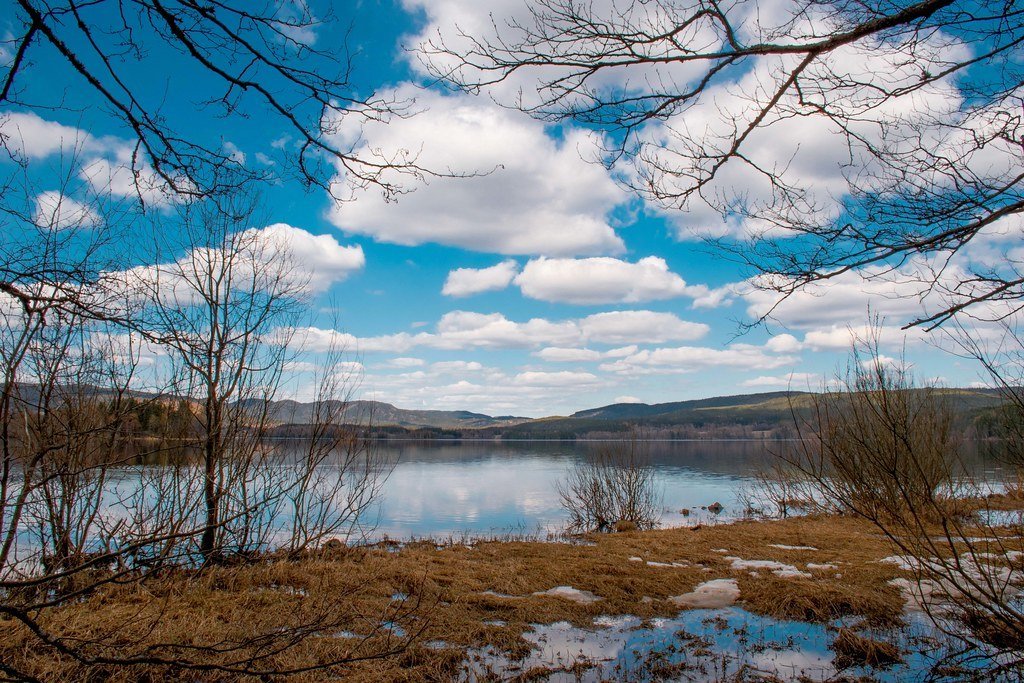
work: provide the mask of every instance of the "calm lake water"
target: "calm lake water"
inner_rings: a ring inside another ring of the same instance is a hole
[[[383,501],[369,521],[376,529],[370,536],[400,538],[469,534],[475,536],[516,532],[531,533],[561,528],[566,518],[555,486],[573,466],[606,444],[599,442],[522,441],[390,442],[381,448],[396,465],[384,487]],[[738,513],[737,493],[754,484],[756,475],[772,461],[773,453],[787,447],[785,442],[759,441],[666,441],[645,443],[646,456],[655,471],[663,493],[663,525],[680,524],[684,518],[678,513],[682,507],[694,510],[688,522],[714,517],[700,508],[719,501],[726,508],[720,517],[727,518]],[[965,458],[973,475],[997,483],[1003,474],[997,462],[972,450]]]

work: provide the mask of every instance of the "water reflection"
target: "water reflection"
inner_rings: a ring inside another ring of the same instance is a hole
[[[585,459],[596,449],[609,446],[607,442],[509,441],[406,442],[392,441],[380,446],[395,468],[384,487],[384,496],[375,516],[375,535],[402,538],[413,536],[486,535],[513,532],[532,533],[560,528],[565,520],[555,485],[574,464]],[[754,484],[757,473],[765,469],[775,456],[791,446],[785,442],[755,441],[657,441],[644,444],[648,461],[657,470],[663,491],[664,524],[679,524],[685,521],[678,511],[685,507],[693,511],[687,522],[730,518],[738,513],[737,493]],[[989,455],[972,448],[964,452],[964,464],[973,476],[997,482],[1004,476],[1001,467]],[[700,509],[718,501],[726,508],[719,518]]]
[[[524,660],[514,661],[489,649],[470,652],[465,680],[482,680],[493,674],[502,679],[524,672],[551,671],[548,681],[663,680],[695,681],[716,680],[799,680],[805,681],[846,680],[898,681],[913,680],[960,680],[956,678],[931,677],[933,669],[950,650],[921,618],[902,629],[868,631],[870,637],[897,644],[903,652],[902,661],[888,667],[840,666],[831,647],[840,624],[823,625],[777,619],[756,615],[737,607],[720,609],[683,611],[677,618],[644,621],[632,616],[596,619],[593,628],[582,629],[565,622],[536,625],[524,637],[536,646]]]
[[[594,442],[462,442],[452,443],[397,443],[383,447],[397,465],[386,484],[377,519],[377,533],[391,537],[501,534],[509,531],[530,533],[560,528],[566,519],[555,486],[573,465],[586,459],[591,451],[608,445]],[[688,507],[698,513],[701,507],[718,502],[734,510],[736,492],[751,481],[768,456],[764,442],[656,442],[649,444],[649,464],[658,470],[667,521],[680,522],[679,509]]]

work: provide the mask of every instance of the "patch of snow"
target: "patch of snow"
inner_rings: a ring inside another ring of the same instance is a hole
[[[806,567],[810,570],[833,570],[838,568],[835,564],[825,563],[820,564],[816,563],[807,563]]]
[[[817,551],[818,548],[810,546],[795,546],[779,544],[769,544],[769,548],[770,547],[786,550],[799,551]]]
[[[685,562],[677,562],[667,563],[651,561],[646,561],[647,566],[665,568],[684,568],[689,566],[689,563]]]
[[[669,601],[680,607],[699,609],[715,609],[733,605],[738,600],[740,592],[736,579],[715,579],[700,584],[690,593],[670,597]]]
[[[540,591],[532,593],[535,596],[558,597],[582,604],[590,604],[603,599],[588,591],[579,590],[569,586],[557,586],[546,591]]]
[[[633,562],[643,562],[643,559],[640,557],[634,556],[628,558],[628,561]]]
[[[344,639],[363,639],[365,636],[360,635],[350,631],[344,630],[331,634],[331,637],[335,638]]]
[[[912,571],[919,568],[920,564],[913,558],[905,556],[890,556],[878,560],[879,563],[894,564],[907,571]]]
[[[737,557],[727,556],[724,559],[731,562],[731,568],[736,571],[751,570],[766,570],[770,571],[777,576],[783,578],[812,578],[810,573],[799,570],[795,566],[769,560],[745,560]]]
[[[491,590],[487,590],[480,593],[480,595],[504,599],[522,599],[523,596],[507,594],[498,592]]]

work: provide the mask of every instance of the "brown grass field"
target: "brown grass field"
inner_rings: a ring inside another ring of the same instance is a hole
[[[756,614],[816,622],[862,614],[871,625],[897,624],[904,606],[903,597],[886,581],[906,574],[896,565],[877,561],[894,553],[890,545],[869,523],[847,517],[813,516],[776,521],[746,521],[711,526],[584,536],[578,542],[490,541],[471,544],[420,542],[351,548],[336,544],[294,562],[277,559],[246,566],[213,568],[198,574],[178,572],[133,583],[105,586],[86,601],[47,612],[42,624],[57,635],[88,641],[102,635],[109,644],[88,650],[96,658],[122,655],[171,657],[196,645],[216,645],[217,651],[206,656],[211,663],[254,662],[265,668],[303,669],[341,658],[367,659],[295,675],[296,680],[407,681],[449,680],[458,674],[467,651],[487,645],[516,657],[525,655],[532,646],[521,636],[532,624],[562,621],[589,627],[599,615],[675,616],[679,610],[668,598],[692,591],[696,585],[715,578],[735,578],[740,588],[739,605]],[[1,623],[3,658],[48,681],[107,680],[230,680],[235,675],[221,671],[179,672],[166,666],[92,667],[88,672],[73,660],[39,646],[19,625]],[[784,578],[767,571],[734,570],[727,557],[787,563],[813,576]],[[233,644],[257,633],[272,633],[304,624],[291,646],[278,653],[279,644],[238,649]],[[600,600],[585,605],[559,597],[532,595],[561,585],[599,595]],[[835,565],[836,569],[808,569],[807,563]],[[810,546],[815,550],[777,548],[773,545]]]

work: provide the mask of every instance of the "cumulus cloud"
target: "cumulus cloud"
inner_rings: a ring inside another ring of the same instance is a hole
[[[416,347],[452,350],[475,348],[490,349],[526,349],[540,347],[578,348],[590,343],[616,345],[692,340],[703,336],[710,330],[706,324],[683,321],[672,313],[641,311],[615,311],[596,314],[582,318],[556,321],[536,317],[522,322],[510,320],[502,314],[454,311],[445,314],[437,323],[433,332],[401,333],[359,338],[335,331],[310,328],[305,335],[315,347],[326,348],[343,337],[348,347],[364,352],[404,353]],[[628,347],[604,352],[604,357],[613,358],[630,354],[636,349]]]
[[[337,135],[358,147],[357,154],[392,156],[405,149],[421,167],[441,172],[479,174],[463,178],[435,177],[391,203],[372,188],[355,188],[349,202],[336,203],[328,214],[332,223],[347,232],[367,235],[382,241],[412,246],[432,242],[480,251],[515,255],[584,255],[622,252],[624,245],[609,223],[609,213],[628,198],[603,167],[583,160],[599,154],[600,142],[592,133],[568,128],[559,141],[546,134],[544,124],[482,98],[421,90],[408,83],[390,94],[399,100],[416,100],[417,115],[383,122],[356,122],[354,117],[341,117]],[[341,169],[334,190],[345,193],[346,176]],[[409,177],[388,177],[397,183],[408,183]]]
[[[631,346],[612,349],[603,352],[586,348],[547,347],[533,354],[547,362],[590,362],[610,358],[619,358],[631,355],[637,351],[638,346]]]
[[[308,287],[314,293],[323,293],[334,283],[342,281],[365,266],[365,255],[360,245],[343,246],[332,235],[315,235],[303,229],[282,223],[277,223],[261,229],[252,229],[250,232],[265,240],[282,245],[301,271],[308,275]]]
[[[366,394],[404,407],[438,409],[477,410],[491,414],[551,414],[552,410],[564,408],[568,411],[578,408],[579,394],[575,390],[583,388],[593,392],[613,385],[615,381],[602,378],[592,373],[575,371],[560,371],[550,372],[528,369],[517,372],[483,365],[473,361],[446,361],[433,364],[427,369],[398,374],[386,374],[367,376],[361,385]]]
[[[687,346],[643,350],[617,361],[600,366],[602,370],[626,375],[665,371],[689,372],[712,367],[727,367],[741,369],[771,369],[794,363],[796,359],[791,356],[783,356],[770,354],[762,347],[746,344],[733,344],[723,349]]]
[[[513,379],[515,383],[528,386],[541,387],[574,387],[601,383],[596,375],[586,372],[561,371],[556,372],[528,371],[517,374]]]
[[[741,382],[741,386],[755,388],[784,388],[796,390],[805,390],[809,388],[813,388],[821,382],[821,377],[813,373],[801,373],[795,372],[788,375],[780,376],[768,376],[764,375],[749,379]]]
[[[37,160],[60,154],[79,163],[78,173],[98,194],[126,198],[140,197],[151,206],[162,206],[178,200],[163,177],[156,173],[151,164],[137,159],[135,147],[128,141],[111,136],[95,136],[79,128],[44,119],[32,112],[5,112],[0,115],[0,142],[14,158],[22,160]],[[178,179],[178,183],[183,186],[189,185],[186,179]]]
[[[582,362],[597,361],[604,357],[604,354],[595,350],[584,348],[575,348],[547,347],[535,353],[535,355],[546,361],[553,362]]]
[[[390,367],[401,368],[419,367],[425,365],[425,361],[421,358],[409,357],[396,357],[387,361],[386,365]]]
[[[81,129],[46,120],[31,112],[4,112],[0,117],[0,141],[13,156],[23,159],[41,159],[63,151],[79,150],[84,153],[93,153],[101,151],[106,147],[101,142]]]
[[[595,314],[580,320],[580,325],[584,338],[609,344],[658,343],[701,339],[711,330],[707,324],[685,321],[670,313],[636,310],[632,311],[614,311]]]
[[[299,228],[280,223],[261,228],[252,228],[242,232],[233,242],[238,251],[232,255],[231,268],[237,279],[244,274],[247,284],[266,291],[319,294],[364,266],[365,258],[360,246],[341,246],[333,236],[317,236]],[[196,279],[196,274],[228,267],[220,262],[227,260],[221,248],[195,247],[172,262],[138,266],[125,271],[107,273],[105,277],[111,284],[120,283],[127,291],[143,297],[156,295],[163,301],[177,305],[188,305],[198,300],[201,285]],[[308,331],[315,337],[314,343],[325,348],[343,338]],[[348,338],[340,347],[351,348],[353,338]]]
[[[56,191],[47,191],[39,194],[35,200],[35,209],[33,215],[33,222],[39,227],[61,230],[72,228],[87,228],[97,226],[102,221],[93,208],[61,193]]]
[[[530,260],[514,281],[526,297],[551,302],[582,304],[633,303],[678,297],[693,292],[681,277],[670,271],[664,259],[650,255],[634,263],[610,257],[599,257],[578,259],[542,258]]]
[[[460,268],[450,271],[443,286],[442,294],[455,297],[462,297],[493,290],[500,290],[509,286],[518,271],[518,264],[515,260],[509,259],[491,267],[482,269]]]

